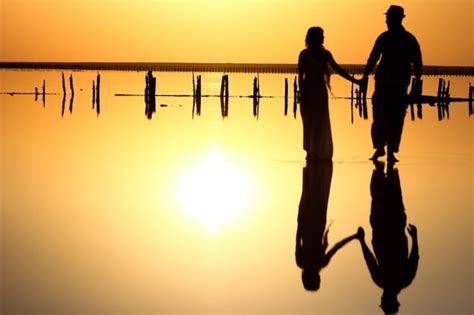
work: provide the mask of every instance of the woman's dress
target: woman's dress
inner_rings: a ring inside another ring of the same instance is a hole
[[[326,55],[327,51],[323,50],[319,55],[320,58],[306,49],[301,52],[299,61],[300,75],[303,74],[303,78],[300,79],[300,107],[303,124],[303,146],[307,153],[309,158],[320,160],[331,160],[333,153],[333,146],[330,121],[328,105],[328,93],[325,80],[325,70],[327,67]]]

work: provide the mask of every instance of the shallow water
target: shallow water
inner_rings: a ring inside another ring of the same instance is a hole
[[[73,73],[75,94],[72,108],[68,94],[62,115],[61,73],[56,71],[0,71],[0,92],[32,92],[46,80],[46,91],[57,95],[47,95],[43,105],[41,96],[1,94],[1,241],[2,313],[47,314],[189,314],[381,314],[380,301],[382,291],[372,280],[357,239],[342,248],[321,272],[321,286],[317,292],[305,291],[295,257],[298,208],[302,194],[304,159],[301,118],[293,118],[291,97],[288,116],[284,115],[284,78],[289,78],[291,96],[293,75],[260,74],[260,94],[274,98],[261,98],[258,117],[253,116],[252,99],[231,96],[252,94],[252,74],[230,74],[229,116],[222,118],[219,98],[202,98],[201,116],[193,115],[192,97],[157,97],[157,107],[152,119],[146,119],[144,96],[114,96],[118,94],[143,94],[145,72],[101,72],[100,115],[92,103],[92,81],[97,77],[95,72],[65,72],[66,78]],[[472,314],[473,232],[473,125],[466,103],[452,103],[449,118],[438,122],[436,107],[424,106],[423,119],[412,121],[407,114],[397,167],[407,222],[417,226],[420,258],[415,280],[398,295],[401,314]],[[335,152],[327,213],[330,247],[342,238],[355,233],[359,225],[365,229],[365,238],[372,252],[371,202],[370,183],[375,167],[367,158],[371,155],[370,122],[356,115],[351,123],[350,99],[332,98],[329,103]],[[157,94],[192,94],[192,77],[189,73],[157,73]],[[219,94],[221,73],[202,73],[203,94]],[[467,97],[469,81],[473,78],[450,77],[452,97]],[[339,97],[350,96],[350,84],[333,76],[333,95]],[[437,77],[425,77],[424,94],[436,95]]]

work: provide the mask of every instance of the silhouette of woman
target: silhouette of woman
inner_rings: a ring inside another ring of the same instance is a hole
[[[409,286],[415,277],[419,261],[417,234],[417,228],[413,225],[406,226],[406,215],[403,203],[399,175],[397,170],[393,168],[393,164],[389,163],[387,167],[387,174],[384,173],[384,163],[375,161],[376,168],[373,173],[370,186],[372,201],[370,220],[372,228],[372,243],[374,254],[370,251],[365,241],[365,231],[359,227],[358,236],[366,263],[374,283],[382,289],[381,306],[384,312],[388,314],[397,313],[399,309],[399,303],[397,297],[401,290]],[[412,239],[412,252],[408,255],[408,243],[405,230],[407,230]]]
[[[300,89],[300,107],[303,126],[303,146],[307,153],[306,159],[331,160],[333,153],[333,147],[329,114],[328,103],[328,95],[327,88],[330,88],[330,72],[329,65],[337,73],[349,81],[359,84],[363,81],[355,79],[351,76],[338,65],[329,51],[325,49],[323,45],[324,39],[324,30],[320,27],[312,27],[308,29],[305,41],[306,43],[306,48],[300,52],[298,62],[298,78]]]
[[[326,227],[327,215],[327,208],[331,182],[333,166],[331,161],[313,161],[308,163],[303,170],[303,188],[299,206],[295,256],[297,265],[302,269],[302,281],[306,290],[315,291],[319,289],[320,285],[320,271],[327,266],[336,252],[350,241],[357,238],[357,233],[342,240],[327,252],[328,244],[328,237],[329,227]]]

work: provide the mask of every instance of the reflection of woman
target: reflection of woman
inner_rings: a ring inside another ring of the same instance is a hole
[[[352,77],[338,65],[329,51],[325,49],[323,45],[324,39],[323,29],[319,27],[312,27],[307,31],[306,40],[306,48],[300,52],[298,63],[298,72],[300,91],[301,114],[303,123],[303,136],[304,148],[307,153],[307,159],[313,158],[317,159],[332,160],[333,148],[328,106],[328,96],[327,87],[330,87],[330,66],[341,76],[350,81],[359,84],[361,80],[357,80]]]
[[[372,203],[370,220],[373,232],[372,237],[373,255],[364,239],[365,234],[363,229],[359,227],[358,236],[361,244],[364,257],[373,280],[383,291],[381,306],[386,313],[398,313],[399,305],[397,297],[401,290],[410,285],[416,275],[419,257],[418,252],[417,229],[415,225],[406,225],[406,215],[403,203],[398,170],[391,169],[393,165],[389,164],[386,177],[383,168],[384,164],[376,161],[376,169],[373,173],[370,186],[372,198]],[[408,242],[405,232],[406,228],[412,239],[412,252],[408,255]]]
[[[327,252],[328,244],[328,237],[329,227],[326,228],[327,212],[327,208],[332,175],[332,162],[308,162],[307,166],[303,169],[303,190],[299,206],[295,256],[297,265],[302,269],[302,279],[304,287],[308,290],[317,290],[320,285],[320,270],[328,265],[330,260],[335,253],[346,244],[357,237],[357,233],[342,240]]]

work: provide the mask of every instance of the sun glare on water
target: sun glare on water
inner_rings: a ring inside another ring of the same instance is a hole
[[[255,200],[256,193],[255,185],[246,169],[242,168],[239,164],[227,158],[224,152],[218,149],[209,149],[201,158],[196,160],[190,165],[184,169],[177,179],[175,187],[175,195],[180,206],[186,215],[190,217],[204,227],[207,232],[214,233],[220,231],[223,227],[231,224],[238,218],[243,216],[244,212],[250,207]]]

